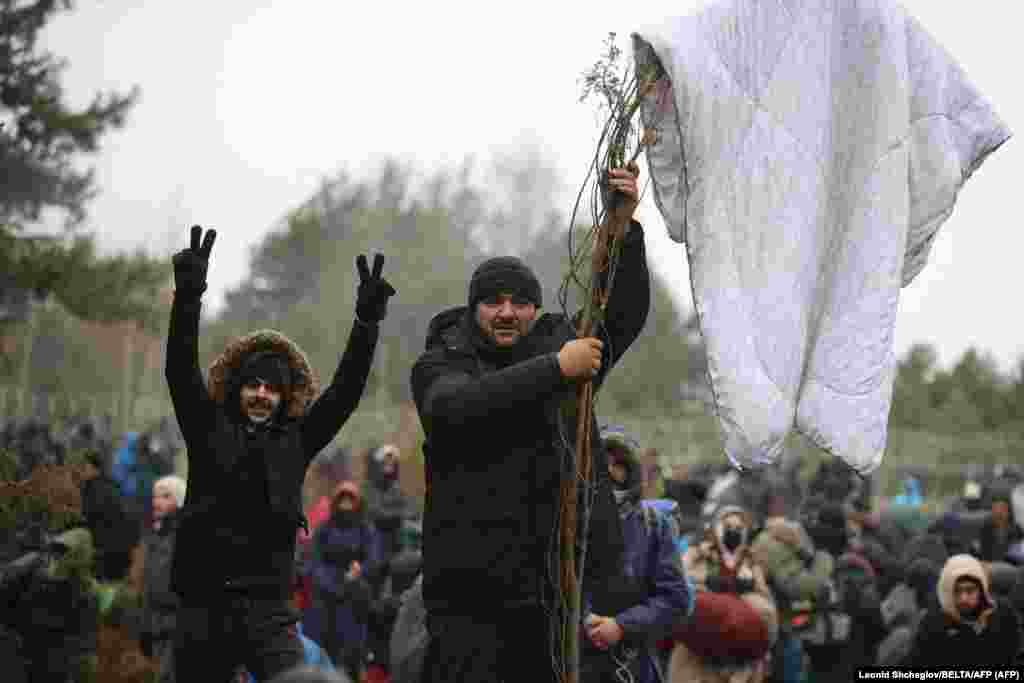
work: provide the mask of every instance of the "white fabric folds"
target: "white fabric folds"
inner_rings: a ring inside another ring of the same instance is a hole
[[[878,467],[884,454],[895,367],[893,337],[899,290],[921,272],[939,227],[951,214],[959,189],[986,156],[1011,136],[1010,132],[944,49],[897,3],[886,0],[730,0],[710,3],[698,11],[634,34],[634,56],[639,66],[657,58],[669,77],[641,107],[642,122],[658,136],[646,153],[655,199],[674,240],[686,243],[694,299],[708,353],[709,374],[728,458],[742,468],[775,463],[793,427],[864,475]]]

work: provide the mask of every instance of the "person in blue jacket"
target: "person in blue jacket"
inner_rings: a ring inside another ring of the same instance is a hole
[[[636,683],[653,683],[662,678],[655,646],[658,640],[669,635],[673,627],[690,616],[694,607],[693,589],[686,578],[679,558],[677,542],[668,519],[653,506],[641,503],[641,472],[638,443],[619,426],[607,426],[601,430],[601,438],[607,453],[609,473],[622,524],[625,549],[620,579],[611,590],[615,594],[603,596],[600,602],[615,610],[614,614],[605,615],[590,613],[585,616],[580,680],[586,683],[615,683],[626,676]]]

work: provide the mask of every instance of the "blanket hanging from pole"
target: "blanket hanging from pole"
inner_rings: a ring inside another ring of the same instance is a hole
[[[658,59],[668,75],[641,108],[642,122],[657,133],[646,153],[655,199],[673,239],[686,244],[694,301],[707,349],[710,380],[727,455],[740,468],[775,463],[793,427],[864,475],[879,467],[884,451],[895,370],[893,336],[899,291],[923,269],[938,229],[951,214],[959,189],[987,156],[1009,138],[1011,133],[949,55],[902,6],[889,0],[733,0],[714,2],[691,14],[633,34],[637,66]]]

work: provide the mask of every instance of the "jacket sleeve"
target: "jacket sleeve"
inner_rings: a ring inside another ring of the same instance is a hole
[[[618,265],[612,284],[612,290],[607,304],[604,324],[599,327],[599,337],[604,343],[601,371],[595,379],[595,386],[600,386],[611,369],[640,334],[646,322],[650,306],[650,277],[646,261],[643,229],[640,223],[632,221],[630,229],[623,242]]]
[[[916,631],[909,655],[900,665],[908,667],[918,667],[927,666],[934,661],[934,653],[940,649],[943,635],[941,619],[929,612],[922,620]]]
[[[438,352],[428,352],[417,361],[412,370],[412,388],[417,408],[425,429],[429,433],[434,425],[462,426],[466,421],[482,421],[496,425],[504,425],[506,418],[549,397],[553,392],[566,386],[561,375],[556,353],[549,353],[526,360],[503,369],[476,377],[455,366]]]
[[[651,538],[654,544],[652,551],[655,557],[653,582],[653,590],[643,602],[624,611],[614,617],[627,635],[654,638],[665,636],[681,621],[692,614],[695,602],[692,587],[681,570],[675,556],[675,546],[667,524],[660,519]]]
[[[377,325],[364,324],[357,320],[353,324],[346,348],[331,383],[310,408],[303,425],[302,438],[308,464],[335,436],[356,408],[365,389],[378,339],[379,329]]]
[[[166,353],[165,374],[172,402],[181,431],[190,452],[212,428],[215,417],[216,406],[205,385],[198,363],[198,340],[201,299],[197,297],[182,296],[176,293],[172,304]]]
[[[366,551],[366,560],[363,574],[369,582],[374,583],[382,576],[386,569],[383,550],[381,535],[378,529],[372,524],[368,524],[367,527],[368,532],[366,540],[367,544]]]
[[[325,524],[317,529],[312,542],[313,546],[311,564],[311,571],[313,582],[318,590],[327,592],[337,596],[341,596],[341,584],[338,567],[324,561],[323,554],[325,544],[329,543],[328,526]]]

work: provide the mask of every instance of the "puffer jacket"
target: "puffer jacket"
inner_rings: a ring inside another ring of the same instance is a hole
[[[834,567],[834,558],[826,552],[815,550],[807,533],[800,524],[781,518],[767,518],[764,528],[757,536],[751,548],[755,561],[763,568],[780,613],[780,628],[786,628],[796,606],[801,603],[812,603],[829,590],[831,577]]]
[[[330,384],[318,397],[319,383],[302,350],[283,334],[272,330],[255,331],[231,343],[209,368],[207,387],[198,365],[199,300],[177,294],[172,307],[166,361],[166,375],[175,412],[187,447],[188,461],[187,497],[181,515],[171,573],[171,588],[184,600],[203,599],[226,589],[238,589],[287,599],[292,585],[297,527],[306,525],[301,506],[301,493],[307,467],[320,450],[329,443],[354,410],[363,394],[378,336],[378,326],[354,322],[345,352]],[[293,380],[276,418],[264,425],[253,425],[241,415],[239,371],[250,354],[261,351],[275,351],[287,359]]]
[[[981,563],[971,555],[961,554],[950,557],[943,568],[936,590],[939,606],[930,610],[919,624],[910,656],[906,662],[906,666],[953,667],[996,667],[1013,665],[1020,649],[1020,630],[1018,617],[1012,608],[994,599],[989,586],[989,578]],[[974,624],[964,621],[956,607],[954,593],[955,584],[962,576],[976,579],[982,586],[983,610]]]
[[[367,515],[381,535],[385,562],[400,549],[399,534],[402,522],[410,512],[411,506],[408,499],[401,490],[399,484],[399,473],[400,469],[398,448],[390,443],[368,450],[367,457],[367,473],[364,492]],[[396,458],[394,475],[388,476],[382,469],[381,460],[385,453],[390,453]]]
[[[178,596],[170,590],[170,572],[180,512],[176,511],[164,517],[159,529],[152,530],[143,538],[143,601],[144,629],[148,636],[157,641],[171,638],[175,628],[177,611],[179,604]]]
[[[437,315],[429,326],[426,349],[411,370],[411,388],[425,435],[424,451],[427,488],[423,528],[424,602],[434,613],[492,614],[503,606],[536,604],[555,600],[547,585],[549,547],[556,525],[560,488],[567,456],[562,438],[571,440],[576,429],[561,416],[562,404],[575,399],[575,385],[562,378],[556,352],[576,335],[572,322],[562,314],[543,314],[513,349],[488,350],[471,311],[465,305]],[[645,260],[642,228],[635,221],[623,244],[618,268],[603,324],[604,360],[594,386],[599,389],[603,379],[643,329],[650,303],[649,275]],[[593,448],[596,496],[590,521],[585,581],[605,581],[621,568],[622,530],[611,494],[603,448]],[[591,425],[591,443],[599,444],[596,420]]]

